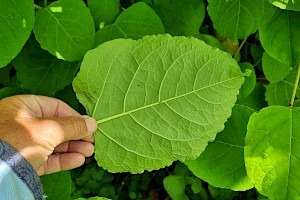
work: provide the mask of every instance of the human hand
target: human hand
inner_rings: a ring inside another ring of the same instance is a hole
[[[9,97],[0,101],[0,140],[5,141],[18,150],[21,154],[33,167],[39,175],[48,174],[64,170],[69,170],[81,166],[85,161],[85,157],[89,157],[93,154],[94,150],[93,144],[94,140],[93,133],[96,129],[97,125],[95,120],[87,116],[82,116],[65,103],[59,100],[53,98],[33,95],[18,95],[20,96]]]

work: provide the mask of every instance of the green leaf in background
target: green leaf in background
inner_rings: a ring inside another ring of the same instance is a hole
[[[242,99],[238,99],[236,103],[238,104],[247,106],[253,109],[258,111],[258,110],[262,109],[262,108],[267,106],[267,102],[265,100],[265,94],[266,90],[264,86],[262,84],[256,83],[256,85],[254,89],[247,97]]]
[[[23,46],[29,37],[34,23],[34,4],[33,0],[2,0],[0,8],[0,68],[5,66],[10,63],[13,59],[21,50]]]
[[[99,27],[100,29],[106,25],[111,24],[113,23],[119,14],[120,12],[120,0],[88,0],[88,7],[94,20],[95,27],[98,31]]]
[[[15,67],[17,74],[18,81],[20,81],[22,87],[35,94],[39,94],[44,95],[53,96],[55,92],[62,89],[67,85],[71,83],[79,67],[80,63],[78,62],[68,62],[60,60],[55,57],[44,50],[40,48],[39,44],[34,37],[31,37],[26,44],[19,55],[14,59],[13,63]]]
[[[166,177],[163,182],[165,190],[166,190],[172,199],[177,200],[187,200],[190,199],[186,196],[185,191],[187,183],[186,184],[185,177],[173,175],[170,175]]]
[[[278,8],[290,10],[300,11],[300,0],[267,0],[275,6],[280,7]]]
[[[68,171],[61,171],[63,172],[59,172],[52,174],[48,175],[44,175],[40,177],[42,182],[44,195],[45,195],[47,200],[68,200],[70,199],[71,187],[71,179],[70,172]]]
[[[261,45],[253,44],[251,44],[250,51],[252,57],[254,62],[253,62],[256,67],[260,70],[262,70],[262,59],[264,51],[264,50]]]
[[[266,89],[266,100],[268,103],[268,105],[277,105],[288,106],[290,102],[293,90],[294,84],[296,77],[296,71],[294,70],[287,75],[287,77],[280,81],[276,83],[272,83],[267,86]],[[296,92],[296,96],[297,98],[300,97],[300,88],[298,87]]]
[[[17,95],[21,94],[25,94],[28,93],[26,90],[18,88],[8,87],[3,87],[5,88],[1,88],[0,91],[0,100],[6,97]]]
[[[202,0],[153,0],[153,7],[156,12],[160,17],[165,27],[167,33],[169,33],[172,35],[176,35],[191,36],[199,32],[200,27],[204,19],[205,15],[205,6]]]
[[[207,44],[214,47],[221,49],[219,50],[224,50],[224,48],[220,42],[216,37],[210,35],[197,33],[198,34],[193,35],[193,37],[195,37],[203,41]]]
[[[175,167],[174,171],[175,175],[170,175],[164,178],[163,183],[164,187],[170,196],[173,200],[187,200],[189,199],[185,192],[187,185],[191,185],[191,187],[194,193],[198,193],[200,192],[202,188],[202,184],[201,180],[194,176],[192,174],[185,165],[179,162],[178,162]]]
[[[49,6],[41,10],[37,11],[36,15],[36,19],[34,27],[34,31],[36,38],[41,45],[41,47],[57,57],[57,58],[62,59],[68,61],[77,61],[83,58],[86,52],[93,47],[95,31],[93,19],[88,8],[86,6],[82,0],[60,0],[60,1],[51,3]]]
[[[154,11],[154,10],[145,3],[141,2],[133,5],[121,13],[120,15],[113,24],[106,26],[100,30],[96,33],[95,42],[94,46],[96,47],[101,44],[112,39],[123,38],[139,39],[147,35],[153,35],[158,34],[165,33],[164,27],[158,15]]]
[[[69,105],[74,109],[78,111],[79,111],[79,103],[76,97],[76,95],[71,84],[70,84],[64,88],[63,89],[58,91],[55,93],[55,97],[61,100],[62,100]]]
[[[222,132],[218,134],[216,138],[213,142],[209,143],[204,152],[195,160],[186,161],[185,163],[194,174],[201,179],[216,187],[230,189],[236,191],[244,191],[254,187],[247,175],[244,160],[244,148],[245,144],[244,139],[246,135],[248,121],[254,110],[244,106],[239,105],[235,105],[231,116],[225,124],[225,128]]]
[[[300,177],[300,159],[299,155],[300,143],[300,108],[291,109],[287,107],[277,106],[271,106],[263,109],[258,113],[253,114],[250,118],[248,125],[248,130],[246,138],[245,157],[245,161],[247,173],[257,189],[261,194],[266,196],[270,199],[278,200],[287,199],[299,199],[300,189],[299,185]]]
[[[13,67],[12,63],[11,63],[5,67],[1,68],[0,69],[0,85],[6,86],[8,87],[12,87],[16,86],[16,78]]]
[[[208,189],[212,198],[212,199],[219,200],[231,200],[238,199],[239,193],[231,190],[218,188],[219,187],[214,187],[210,185],[208,185]]]
[[[259,30],[260,36],[260,40],[265,51],[273,58],[280,62],[290,66],[291,67],[298,66],[300,59],[299,60],[300,54],[300,39],[299,41],[300,29],[299,22],[300,16],[300,12],[281,10],[279,8],[275,14],[269,22]]]
[[[266,0],[213,0],[209,0],[208,11],[209,15],[212,19],[214,28],[222,35],[229,37],[233,42],[237,42],[238,39],[243,39],[247,37],[256,31],[269,20],[272,16],[275,10],[274,6],[270,5]]]
[[[90,198],[79,198],[75,200],[110,200],[110,199],[102,197],[92,197]]]
[[[176,160],[196,159],[205,148],[208,142],[214,139],[217,133],[224,128],[224,123],[230,114],[240,87],[243,82],[243,76],[236,62],[229,54],[212,47],[195,38],[175,37],[168,35],[160,35],[156,36],[147,36],[140,40],[120,39],[107,42],[88,52],[83,60],[80,71],[72,83],[78,99],[85,107],[88,114],[98,120],[98,128],[95,134],[95,157],[99,165],[112,172],[123,172],[140,173],[146,170],[155,170],[169,165]]]
[[[256,85],[256,77],[254,68],[252,64],[250,63],[239,63],[240,67],[245,76],[245,81],[240,90],[239,96],[238,97],[239,99],[246,98],[254,89]]]
[[[292,67],[283,63],[279,62],[281,61],[276,60],[269,55],[265,52],[263,55],[262,62],[263,71],[265,76],[270,83],[275,83],[280,81],[286,77],[292,69]]]

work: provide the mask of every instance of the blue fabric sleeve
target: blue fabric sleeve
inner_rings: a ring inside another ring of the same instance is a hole
[[[0,140],[0,200],[43,200],[42,190],[42,186],[39,178],[32,166],[28,163],[20,153],[6,142]]]

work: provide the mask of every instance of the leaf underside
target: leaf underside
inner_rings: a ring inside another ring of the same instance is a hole
[[[147,36],[140,40],[118,39],[102,44],[97,48],[88,52],[82,63],[80,72],[74,80],[73,86],[79,100],[85,107],[88,113],[98,120],[98,128],[95,134],[95,157],[99,165],[112,172],[123,172],[140,173],[146,170],[155,170],[169,165],[176,160],[196,159],[205,148],[208,142],[214,139],[217,133],[224,128],[224,123],[230,114],[240,87],[243,82],[243,76],[235,60],[228,54],[210,46],[195,38],[175,37],[168,35],[159,35],[157,36]]]
[[[247,125],[249,118],[254,111],[246,106],[239,105],[235,105],[231,116],[225,124],[225,129],[217,135],[216,139],[208,145],[204,152],[195,160],[186,161],[185,163],[194,174],[201,179],[216,187],[229,189],[237,191],[244,191],[254,187],[247,175],[244,160],[244,148],[245,144],[244,140],[247,130]]]

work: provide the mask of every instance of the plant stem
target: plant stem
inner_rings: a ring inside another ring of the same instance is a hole
[[[41,10],[42,9],[44,8],[36,4],[34,4],[35,9]]]
[[[235,55],[234,54],[234,58],[235,60],[237,56],[245,43],[247,39],[247,36],[242,42],[237,51]]]
[[[261,62],[262,62],[262,58],[261,58],[252,66],[255,67]]]
[[[300,64],[299,62],[298,69],[295,81],[292,95],[289,107],[292,108],[293,108],[293,106],[296,94],[298,87],[300,75]]]
[[[44,0],[44,6],[46,9],[47,5],[47,0]]]

